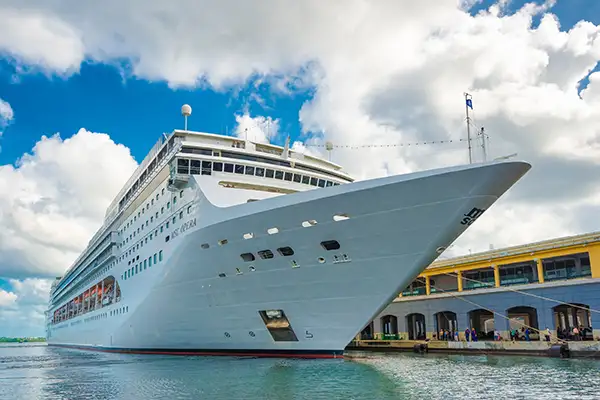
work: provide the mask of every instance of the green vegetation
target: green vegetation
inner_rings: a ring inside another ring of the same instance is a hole
[[[46,342],[46,338],[42,337],[34,337],[16,338],[4,337],[0,337],[0,343],[15,343],[36,342]]]

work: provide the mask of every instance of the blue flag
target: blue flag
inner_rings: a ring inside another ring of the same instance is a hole
[[[471,99],[467,99],[466,101],[466,105],[472,109],[473,109],[472,101]]]

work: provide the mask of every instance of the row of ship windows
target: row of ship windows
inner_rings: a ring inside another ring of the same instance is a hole
[[[163,261],[163,251],[161,250],[157,253],[155,253],[146,259],[137,263],[133,266],[124,272],[121,276],[121,280],[126,280],[145,270],[150,267],[154,264],[157,264]],[[134,261],[139,261],[139,254]]]
[[[126,313],[128,312],[128,306],[124,306],[117,309],[113,310],[112,309],[109,313],[110,316],[114,316]]]
[[[332,217],[335,222],[346,220],[350,219],[349,218],[348,214],[337,214]],[[306,228],[317,225],[318,222],[315,220],[302,221],[301,226]],[[279,228],[275,227],[267,229],[267,234],[271,235],[279,233]],[[249,232],[242,235],[243,239],[249,240],[255,237],[255,233]],[[218,245],[221,246],[225,245],[229,242],[226,238],[218,241]],[[202,249],[206,249],[210,248],[210,244],[204,242],[201,246]]]
[[[154,223],[154,219],[158,220],[159,216],[159,212],[157,210],[154,215],[150,216],[150,218],[146,219],[145,223],[142,221],[141,225],[137,227],[137,230],[134,228],[133,232],[128,235],[130,236],[124,239],[123,244],[129,239],[130,240],[134,238],[138,234],[144,230],[144,227],[148,227],[150,223]],[[137,218],[134,215],[134,219],[126,224],[124,228],[118,232],[122,235],[127,232],[130,227],[132,227]],[[166,202],[166,210],[169,210],[171,207],[171,201]],[[177,202],[177,197],[173,197],[172,201],[174,207]],[[161,216],[165,211],[165,206],[162,206],[160,212]],[[180,198],[184,197],[183,196],[183,191],[180,192]],[[150,204],[147,204],[148,209]],[[142,207],[142,212],[144,209]],[[137,213],[140,214],[140,212]]]
[[[152,229],[156,230],[152,233],[151,233],[128,249],[123,256],[119,257],[119,262],[123,260],[134,252],[138,250],[154,238],[158,237],[159,233],[163,233],[164,229],[169,229],[170,222],[174,225],[178,219],[182,220],[184,216],[184,212],[182,209],[178,214],[173,216],[170,221],[166,221],[163,225]],[[192,206],[187,206],[187,214],[191,214]],[[121,247],[129,242],[129,239],[126,239],[121,245]],[[165,237],[165,242],[169,242],[169,236]],[[131,261],[128,263],[131,264]]]
[[[323,248],[328,251],[337,250],[341,247],[338,241],[334,240],[327,240],[320,243]],[[288,246],[277,248],[277,252],[282,256],[291,256],[295,254],[293,249]],[[258,251],[257,254],[261,259],[270,259],[274,258],[274,254],[271,250],[267,249]],[[240,255],[243,261],[247,262],[251,262],[256,260],[255,254],[248,252],[250,253],[244,253]]]
[[[231,173],[261,177],[272,178],[280,180],[305,184],[313,186],[324,187],[337,186],[339,183],[304,175],[259,167],[228,163],[194,160],[177,158],[177,174],[207,175],[211,175],[213,171]]]

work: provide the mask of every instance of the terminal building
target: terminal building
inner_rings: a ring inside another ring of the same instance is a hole
[[[436,339],[440,330],[459,333],[459,338],[464,341],[466,328],[476,329],[478,340],[493,340],[495,331],[499,332],[503,339],[510,339],[510,330],[531,327],[531,340],[541,339],[536,331],[550,329],[552,336],[567,340],[600,340],[600,315],[591,315],[600,308],[600,232],[591,233],[436,261],[421,274],[356,336],[358,340],[383,339],[387,340],[400,339],[416,340],[423,339]],[[572,335],[574,326],[583,332],[577,337]],[[592,324],[598,319],[596,329]]]

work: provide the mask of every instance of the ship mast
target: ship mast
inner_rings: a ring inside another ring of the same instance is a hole
[[[465,102],[466,115],[467,133],[468,150],[469,156],[469,164],[472,164],[472,149],[471,142],[470,123],[469,108],[473,109],[472,102],[472,96],[468,93],[464,92]]]

